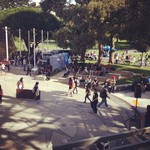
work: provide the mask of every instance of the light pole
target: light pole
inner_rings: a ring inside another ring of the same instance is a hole
[[[41,42],[42,46],[42,59],[43,57],[43,30],[41,30],[41,38],[42,44]]]
[[[48,53],[48,49],[49,39],[49,31],[47,31],[47,51]]]
[[[28,29],[28,58],[29,60],[30,52],[30,31]]]
[[[35,50],[35,28],[33,28],[33,39],[34,49],[33,47],[34,55],[34,69],[36,65],[36,61]]]
[[[6,25],[5,27],[5,32],[6,44],[6,59],[9,60],[8,47],[8,29]]]
[[[20,52],[20,57],[21,55],[21,29],[19,29],[19,40],[20,48],[19,46]]]

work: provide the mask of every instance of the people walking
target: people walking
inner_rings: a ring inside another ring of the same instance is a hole
[[[94,112],[97,113],[97,109],[98,99],[98,95],[97,90],[98,89],[94,88],[93,98],[91,102],[91,106]]]
[[[19,81],[17,83],[17,89],[23,89],[24,88],[24,84],[23,77],[21,77]]]
[[[85,98],[84,103],[86,103],[86,99],[88,99],[91,103],[91,99],[89,97],[91,94],[90,88],[87,84],[86,87],[85,94]]]
[[[3,91],[2,87],[1,86],[0,84],[0,105],[2,103]]]
[[[104,102],[105,104],[105,106],[108,107],[107,100],[107,96],[110,100],[110,97],[108,95],[107,89],[105,88],[104,87],[100,93],[100,98],[101,96],[102,100],[100,103],[98,103],[97,107],[99,108]]]
[[[39,88],[39,82],[36,82],[33,88],[34,100],[39,100],[40,93]]]

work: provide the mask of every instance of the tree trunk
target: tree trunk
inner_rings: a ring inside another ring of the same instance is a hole
[[[110,42],[110,46],[111,48],[110,47],[109,58],[109,62],[110,64],[114,64],[114,54],[115,44],[113,35],[111,35],[110,39],[111,37]]]
[[[140,67],[142,67],[143,63],[143,51],[141,55],[141,60]]]
[[[99,43],[99,47],[98,45],[99,50],[98,61],[98,66],[100,66],[102,61],[103,49],[103,45]]]
[[[86,48],[83,48],[85,49],[80,51],[81,53],[81,61],[84,62],[85,62],[85,56]]]

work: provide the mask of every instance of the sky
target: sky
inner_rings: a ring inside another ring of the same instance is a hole
[[[31,0],[34,2],[40,2],[42,0]]]
[[[40,2],[42,0],[31,0],[34,2]],[[72,3],[74,3],[74,0],[72,0]]]

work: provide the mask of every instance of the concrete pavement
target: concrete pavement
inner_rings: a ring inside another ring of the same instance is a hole
[[[34,76],[26,76],[22,68],[18,67],[12,66],[10,72],[6,74],[2,74],[0,77],[0,83],[4,91],[4,95],[3,102],[0,106],[0,149],[15,150],[21,150],[19,149],[28,150],[42,150],[51,149],[53,145],[60,145],[65,143],[83,139],[91,137],[100,136],[122,132],[126,130],[125,121],[127,119],[134,114],[131,104],[128,100],[128,95],[131,98],[130,92],[123,92],[115,93],[110,95],[111,99],[108,99],[108,103],[110,108],[101,107],[98,114],[93,113],[89,103],[83,103],[85,93],[85,89],[79,88],[79,94],[76,94],[72,97],[66,96],[68,85],[64,84],[58,82],[58,78],[63,75],[60,73],[56,74],[50,81],[39,81],[39,85],[41,92],[42,90],[40,103],[35,102],[34,100],[26,99],[16,99],[16,84],[20,77],[24,78],[25,89],[32,89],[36,81]],[[145,110],[144,98],[143,102],[140,106],[142,110]],[[150,95],[148,91],[146,93]]]

